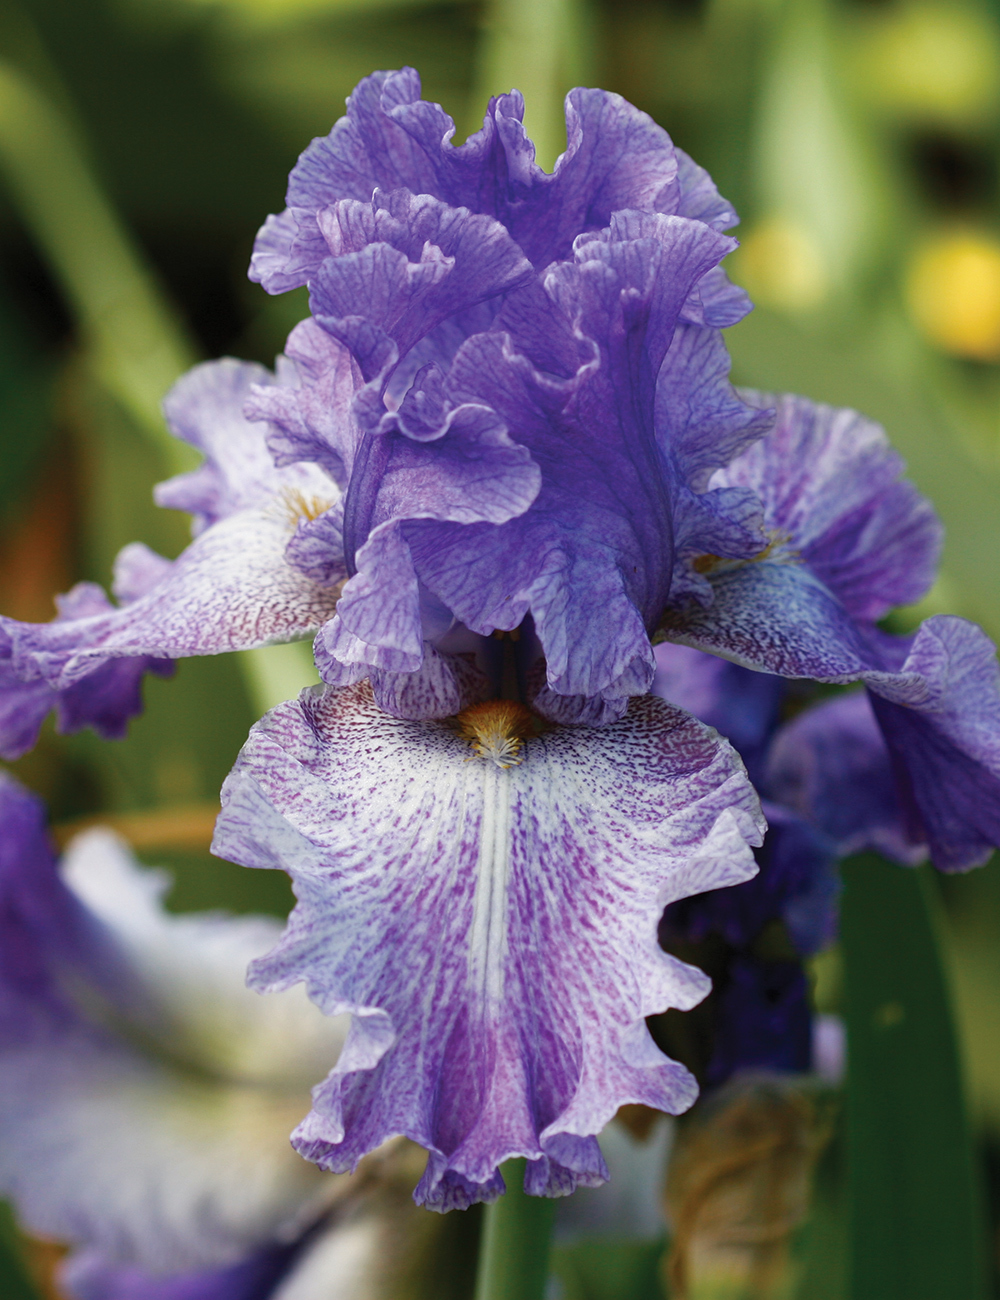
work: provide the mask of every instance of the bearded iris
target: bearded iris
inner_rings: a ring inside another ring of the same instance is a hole
[[[256,726],[225,788],[216,851],[244,865],[289,870],[300,900],[280,944],[250,968],[253,986],[272,991],[302,981],[323,1011],[353,1016],[345,1047],[293,1141],[323,1167],[344,1171],[390,1136],[404,1133],[430,1152],[417,1199],[439,1210],[496,1197],[503,1160],[526,1156],[528,1191],[555,1196],[606,1177],[595,1136],[623,1102],[679,1111],[695,1097],[692,1077],[654,1048],[644,1018],[703,998],[707,979],[659,949],[656,925],[667,904],[749,879],[764,827],[756,795],[732,746],[678,707],[652,695],[655,637],[720,654],[758,672],[867,684],[890,751],[908,841],[925,843],[946,870],[973,865],[1000,836],[1000,697],[990,643],[961,620],[932,620],[911,640],[890,639],[876,625],[891,605],[916,599],[931,581],[940,529],[875,426],[848,412],[734,391],[720,331],[750,308],[720,269],[736,216],[705,175],[651,120],[613,94],[577,89],[567,99],[568,147],[550,176],[535,166],[516,93],[491,101],[482,130],[457,149],[443,110],[421,100],[413,71],[366,78],[328,138],[312,143],[291,174],[287,210],[262,228],[251,273],[271,293],[309,285],[311,316],[294,329],[274,374],[231,360],[200,367],[181,381],[166,403],[173,431],[207,453],[203,467],[159,488],[160,503],[193,512],[197,537],[174,563],[128,547],[119,562],[120,607],[35,626],[2,624],[5,682],[46,706],[95,689],[109,664],[143,664],[312,635],[323,686],[273,711]]]

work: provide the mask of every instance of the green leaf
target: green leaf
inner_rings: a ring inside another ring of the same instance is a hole
[[[867,855],[847,863],[841,919],[848,1046],[847,1132],[851,1215],[852,1300],[977,1300],[985,1294],[983,1211],[964,1101],[958,1049],[937,935],[933,887],[928,867],[909,871]]]

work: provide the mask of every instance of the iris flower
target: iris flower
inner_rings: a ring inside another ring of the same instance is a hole
[[[750,308],[721,270],[736,215],[707,177],[650,119],[611,93],[576,89],[567,98],[567,149],[550,175],[535,166],[517,93],[491,100],[482,130],[456,149],[453,125],[408,69],[363,80],[331,134],[308,147],[291,174],[287,210],[264,225],[251,272],[270,293],[308,284],[311,316],[294,329],[274,374],[230,360],[197,368],[167,398],[170,427],[207,453],[203,467],[160,488],[159,501],[195,514],[196,540],[172,564],[130,547],[119,560],[119,608],[40,626],[0,625],[4,683],[57,706],[113,665],[239,648],[313,634],[322,684],[256,724],[224,790],[215,851],[241,864],[289,871],[300,900],[278,945],[249,968],[253,988],[279,991],[301,981],[324,1013],[352,1015],[345,1046],[292,1142],[321,1167],[344,1172],[391,1136],[404,1134],[430,1153],[416,1199],[440,1210],[497,1197],[504,1160],[525,1156],[528,1192],[558,1196],[607,1177],[595,1135],[625,1102],[677,1113],[695,1098],[693,1077],[654,1046],[645,1017],[704,998],[708,979],[659,948],[656,925],[668,904],[749,879],[764,827],[757,796],[732,745],[677,706],[653,695],[656,637],[709,651],[768,674],[866,682],[892,758],[910,840],[921,839],[947,870],[972,865],[997,841],[1000,701],[992,646],[961,619],[931,619],[913,639],[895,641],[877,628],[883,613],[927,589],[936,560],[940,528],[876,427],[852,413],[734,391],[721,332]]]

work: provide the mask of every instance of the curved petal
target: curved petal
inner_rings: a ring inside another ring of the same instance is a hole
[[[196,366],[177,381],[164,400],[164,415],[173,434],[205,453],[206,460],[196,470],[159,484],[154,493],[157,505],[191,512],[195,534],[217,522],[243,510],[265,507],[278,495],[296,493],[305,499],[337,497],[336,489],[316,465],[302,464],[277,469],[260,426],[244,418],[243,409],[253,386],[274,382],[274,376],[262,366],[227,358]]]
[[[519,340],[494,333],[472,337],[456,356],[447,380],[456,400],[483,401],[512,428],[542,468],[542,488],[530,509],[500,527],[461,529],[433,522],[406,525],[405,534],[418,576],[466,626],[482,634],[517,627],[530,612],[546,657],[549,687],[559,695],[620,698],[648,687],[653,665],[644,623],[655,619],[666,601],[673,568],[672,504],[679,484],[655,443],[653,409],[656,378],[689,286],[730,247],[727,241],[704,226],[677,218],[618,213],[609,230],[577,242],[577,262],[551,268],[546,291],[560,310],[547,329],[553,336],[561,320],[573,322],[581,357],[571,378],[557,381],[518,352]]]
[[[577,233],[606,226],[615,211],[627,209],[673,213],[696,218],[721,231],[736,223],[735,212],[719,196],[707,174],[673,146],[665,130],[616,94],[579,87],[566,99],[567,147],[550,175],[534,163],[534,148],[523,129],[524,103],[518,91],[491,100],[482,129],[456,149],[451,143],[455,125],[438,105],[421,100],[419,75],[410,67],[400,71],[375,73],[358,84],[329,136],[316,139],[301,156],[289,179],[286,214],[269,218],[258,238],[249,276],[274,293],[309,281],[321,257],[314,216],[339,199],[369,201],[374,190],[404,189],[494,217],[505,226],[538,270],[567,255]]]
[[[852,618],[875,622],[896,605],[912,603],[924,595],[934,579],[943,533],[931,504],[901,477],[905,465],[889,444],[882,427],[852,411],[816,404],[800,397],[745,393],[749,401],[764,407],[777,406],[777,420],[773,430],[713,477],[712,485],[751,487],[762,500],[767,527],[837,598]]]
[[[19,650],[19,634],[39,629],[0,618],[0,757],[13,761],[31,749],[37,740],[42,723],[50,711],[55,711],[57,730],[65,735],[89,726],[105,739],[118,739],[126,734],[129,719],[142,711],[142,679],[148,671],[160,677],[170,676],[175,668],[170,658],[145,655],[102,663],[84,679],[61,688],[51,685]],[[39,626],[50,630],[49,635],[73,637],[74,629],[115,610],[102,590],[93,584],[84,583],[56,599],[59,612],[53,623]],[[162,573],[161,558],[148,552],[154,563],[143,560],[129,547],[131,562],[117,573],[123,587],[141,582],[140,567],[146,575]]]
[[[366,380],[386,377],[386,367],[449,316],[507,292],[533,277],[530,264],[504,227],[488,216],[445,204],[427,195],[377,190],[368,203],[342,200],[321,211],[318,220],[330,252],[311,279],[310,307],[317,322],[352,350]],[[394,356],[387,346],[388,339],[396,347]]]
[[[21,624],[9,619],[0,619],[0,637],[7,643],[11,675],[28,684],[40,679],[60,689],[92,679],[96,669],[114,659],[145,656],[160,659],[220,653],[308,636],[332,616],[339,587],[318,583],[288,562],[285,552],[297,521],[293,512],[302,507],[294,500],[278,498],[267,509],[239,511],[202,532],[172,565],[155,587],[144,596],[117,609],[105,603],[106,612],[43,624]]]
[[[58,876],[38,801],[6,778],[0,780],[0,1075],[0,1189],[13,1200],[27,1230],[96,1250],[105,1260],[161,1271],[219,1267],[241,1259],[262,1243],[296,1233],[328,1200],[333,1186],[287,1150],[287,1129],[306,1106],[302,1080],[286,1077],[278,1090],[260,1086],[273,1074],[274,1048],[300,1048],[318,1064],[335,1059],[342,1027],[318,1015],[302,998],[283,999],[287,1016],[241,987],[242,967],[274,937],[275,922],[166,916],[153,903],[157,888],[105,833],[93,833],[71,854],[65,882]],[[243,1063],[209,1033],[234,1018],[255,1045],[238,1044]]]
[[[327,1168],[346,1169],[390,1134],[404,1132],[432,1153],[417,1198],[438,1209],[494,1197],[502,1188],[496,1166],[514,1154],[530,1159],[528,1189],[553,1195],[604,1177],[594,1135],[625,1100],[677,1111],[691,1103],[694,1088],[687,1073],[655,1050],[642,1017],[667,1005],[691,1007],[707,990],[703,975],[663,955],[656,944],[656,922],[666,901],[751,875],[750,843],[761,837],[756,798],[735,755],[716,735],[657,699],[633,700],[627,719],[606,728],[556,728],[528,739],[522,765],[502,768],[476,757],[466,740],[446,723],[400,721],[379,711],[366,684],[299,697],[256,725],[226,786],[214,851],[247,865],[284,868],[292,874],[300,901],[280,945],[252,968],[255,987],[278,989],[305,979],[311,997],[329,1014],[351,1010],[353,1026],[338,1067],[314,1093],[314,1110],[293,1138],[298,1149]]]
[[[865,691],[843,695],[808,709],[776,732],[771,746],[764,783],[767,794],[822,830],[836,846],[842,857],[870,848],[902,863],[913,864],[926,857],[926,846],[911,841],[899,799],[888,750]]]
[[[945,871],[965,870],[984,863],[1000,842],[1000,680],[995,647],[981,629],[959,618],[940,616],[929,619],[917,633],[898,675],[884,674],[867,678],[872,706],[889,750],[911,841],[927,844],[934,865]],[[898,685],[912,675],[925,685],[920,699],[914,703],[911,691]]]

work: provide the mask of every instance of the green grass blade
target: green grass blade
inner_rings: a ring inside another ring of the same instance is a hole
[[[977,1300],[985,1295],[982,1205],[963,1094],[957,1043],[936,931],[933,886],[928,867],[909,871],[867,855],[845,865],[842,922],[849,1068],[847,1114],[851,1216],[852,1300]]]

